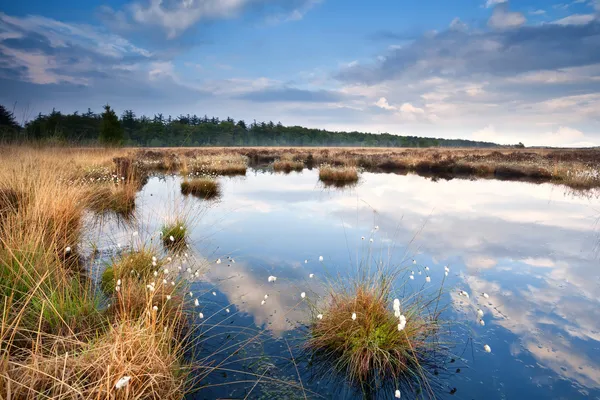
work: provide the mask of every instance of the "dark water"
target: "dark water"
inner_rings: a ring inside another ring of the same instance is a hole
[[[297,328],[308,318],[300,293],[317,296],[325,276],[352,271],[361,260],[375,258],[408,267],[417,273],[410,285],[417,290],[439,291],[446,264],[450,268],[441,302],[452,305],[443,316],[455,322],[452,339],[454,360],[444,365],[444,373],[436,377],[436,395],[441,398],[483,399],[524,398],[549,399],[600,398],[600,269],[598,253],[600,202],[596,197],[576,195],[558,186],[486,180],[433,181],[413,175],[363,174],[357,187],[339,190],[321,186],[316,170],[286,175],[255,170],[240,178],[221,178],[222,197],[210,202],[180,195],[178,177],[152,178],[138,195],[138,219],[147,233],[156,231],[165,218],[182,209],[193,220],[189,252],[211,264],[207,273],[191,284],[201,301],[206,327],[199,346],[199,357],[211,353],[219,367],[198,382],[206,387],[190,398],[356,398],[355,392],[315,372],[300,353],[302,330]],[[113,241],[125,243],[131,229],[115,233],[114,227],[105,227]],[[485,327],[478,324],[474,311],[480,307],[484,312]],[[469,301],[457,293],[463,289],[471,295]],[[393,398],[393,390],[380,394],[380,398]],[[269,275],[278,276],[275,283],[266,282]],[[491,354],[483,351],[484,344],[491,346]],[[402,398],[414,398],[414,394],[404,392]],[[425,283],[425,274],[431,275],[431,283]],[[236,345],[240,353],[230,356]],[[266,304],[260,303],[268,293]]]

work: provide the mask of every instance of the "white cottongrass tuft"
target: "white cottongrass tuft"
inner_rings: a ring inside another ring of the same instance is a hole
[[[431,282],[431,280],[430,276],[426,276],[426,282],[429,283]]]
[[[393,310],[396,311],[400,311],[400,300],[396,298],[396,299],[393,300]]]
[[[268,297],[268,294],[265,294],[264,297],[265,300],[268,299],[269,295]]]
[[[158,311],[158,307],[157,306],[153,306],[153,310],[156,311]]]
[[[484,313],[481,309],[478,309],[477,312],[478,317],[481,317],[479,318],[483,317]]]
[[[401,394],[400,390],[396,389],[398,390],[395,390],[395,398],[401,398]]]
[[[404,315],[400,315],[399,318],[398,331],[402,331],[405,328],[406,324],[406,317]]]
[[[319,261],[323,261],[323,256],[319,256]]]
[[[491,353],[491,349],[489,345],[485,344],[487,345],[483,345],[485,346],[483,347],[485,352],[490,353]]]
[[[263,305],[267,302],[264,300],[263,300],[261,301],[261,305]]]
[[[321,320],[323,317],[323,315],[322,314],[318,314],[317,317],[317,319]]]
[[[221,259],[217,259],[216,262],[216,264],[221,264],[222,260],[221,262]]]
[[[353,312],[351,316],[352,320],[356,320],[357,316],[355,312]]]
[[[152,262],[156,262],[157,260],[158,259],[154,256],[152,256]]]
[[[138,232],[136,231],[135,231],[131,234],[134,236],[138,236]]]
[[[230,313],[230,309],[228,308],[227,308],[224,310],[228,313]]]
[[[213,296],[216,296],[217,295],[215,291],[212,292]]]
[[[463,296],[464,297],[469,298],[469,294],[465,291],[464,290],[460,290],[459,292],[459,296]]]
[[[275,282],[277,278],[278,277],[273,276],[269,276],[268,278],[268,282]]]
[[[414,258],[413,260],[413,264],[416,264],[416,260]]]
[[[118,279],[116,284],[118,285],[116,286],[121,286],[122,282],[121,279]]]
[[[199,306],[199,300],[197,299],[195,299],[194,304],[196,307]]]
[[[65,248],[65,253],[67,254],[71,252],[71,247],[69,246]]]
[[[168,257],[167,260],[168,262],[172,262],[172,257]]]
[[[409,279],[414,280],[414,275],[410,275],[409,278]]]
[[[119,390],[120,389],[125,388],[129,383],[131,379],[131,377],[129,376],[124,376],[118,380],[115,385],[115,389]]]
[[[158,276],[158,272],[156,271],[154,271],[153,274],[156,278]]]
[[[361,240],[364,240],[366,238],[363,236],[362,235]]]
[[[425,270],[429,271],[429,267],[427,266],[426,265]]]
[[[171,295],[166,295],[166,299],[167,301],[171,299],[172,298]]]
[[[314,273],[310,273],[309,276],[309,278],[313,278],[314,277]]]
[[[172,234],[169,238],[170,241],[173,242],[175,241],[174,235],[173,237]]]
[[[379,230],[379,226],[377,224],[374,228],[375,230]]]
[[[303,300],[306,296],[306,293],[304,292],[303,291],[300,295]]]
[[[373,238],[371,238],[369,239],[370,243],[373,243]]]
[[[204,318],[204,315],[201,311],[199,314],[199,318],[202,319]]]
[[[482,318],[481,320],[480,318],[479,323],[481,326],[485,326],[485,322]]]
[[[482,296],[487,299],[489,299],[489,295],[487,293],[483,293]]]
[[[449,272],[450,271],[448,266],[445,266],[444,268],[445,272]]]
[[[155,289],[153,285],[147,285],[147,287],[146,285],[147,289],[151,291],[152,293]]]
[[[308,262],[307,258],[306,260],[305,258],[304,263],[307,264]]]

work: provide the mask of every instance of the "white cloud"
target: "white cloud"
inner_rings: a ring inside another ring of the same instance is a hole
[[[503,3],[496,6],[493,11],[492,15],[488,21],[488,26],[494,29],[501,29],[499,30],[517,28],[521,26],[526,22],[526,18],[522,13],[518,12],[513,12],[509,11],[508,7],[508,3]]]
[[[382,97],[374,104],[378,107],[387,110],[397,110],[397,108],[393,106],[390,105],[385,97]]]
[[[535,10],[528,13],[531,15],[542,15],[546,14],[546,11],[541,9],[537,9],[539,10]]]
[[[451,30],[458,31],[465,31],[468,29],[468,25],[462,21],[457,17],[452,20],[450,26],[449,26]]]
[[[589,23],[596,19],[594,14],[574,14],[567,17],[554,21],[553,23],[561,25],[584,25]]]
[[[508,1],[509,0],[487,0],[484,7],[489,8],[496,6],[496,5],[504,3]]]

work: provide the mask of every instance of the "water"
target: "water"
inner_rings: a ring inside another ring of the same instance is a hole
[[[214,352],[236,343],[244,354],[229,359],[230,350],[213,358],[225,362],[222,369],[206,375],[199,384],[209,386],[190,398],[304,398],[302,389],[273,382],[300,382],[309,398],[352,398],[355,393],[314,373],[301,356],[301,324],[308,317],[299,294],[318,295],[324,277],[354,270],[358,259],[373,258],[408,266],[417,273],[413,288],[437,291],[444,275],[444,265],[451,267],[441,302],[453,305],[443,316],[456,322],[453,334],[455,361],[445,365],[446,373],[436,377],[438,397],[478,398],[497,399],[531,398],[542,399],[600,398],[600,274],[598,253],[600,202],[594,195],[580,196],[559,186],[490,180],[467,180],[435,181],[418,176],[363,173],[358,186],[339,190],[320,185],[316,170],[283,175],[250,169],[246,177],[220,178],[222,195],[217,202],[181,197],[178,177],[152,178],[137,197],[139,219],[152,233],[176,207],[183,207],[193,219],[190,252],[213,263],[206,275],[192,285],[192,290],[202,294],[203,313],[216,325],[202,341],[201,352]],[[119,234],[110,228],[112,240],[126,242],[127,228]],[[477,308],[484,310],[485,327],[480,326],[474,314]],[[458,295],[458,289],[470,293],[470,301]],[[275,283],[266,282],[269,275],[278,276]],[[482,350],[485,343],[493,350],[488,354]],[[425,284],[425,274],[431,275],[432,283]],[[391,392],[381,394],[381,398],[394,397]],[[261,301],[268,292],[269,298],[261,307]],[[222,258],[222,264],[214,264],[215,258]]]

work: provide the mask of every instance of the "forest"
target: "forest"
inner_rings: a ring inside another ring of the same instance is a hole
[[[138,116],[131,110],[125,110],[119,118],[108,105],[104,106],[104,113],[98,114],[89,109],[84,113],[76,112],[69,114],[54,110],[48,114],[40,114],[33,119],[21,124],[17,122],[13,113],[6,107],[0,105],[0,140],[4,143],[24,142],[75,143],[82,145],[107,144],[144,147],[178,147],[223,146],[336,146],[383,147],[498,147],[495,143],[456,139],[449,139],[394,135],[389,133],[337,132],[298,126],[285,126],[280,123],[237,120],[228,117],[224,119],[186,114],[175,117],[157,114],[152,117]]]

